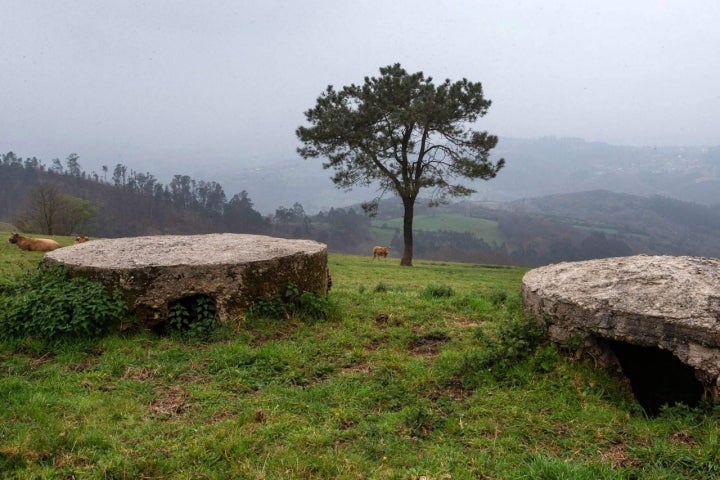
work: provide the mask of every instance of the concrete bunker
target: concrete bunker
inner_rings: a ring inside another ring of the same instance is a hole
[[[143,324],[152,327],[167,320],[173,305],[190,305],[199,298],[210,299],[221,323],[242,321],[244,311],[251,306],[254,300],[283,293],[291,283],[299,290],[326,295],[328,286],[327,248],[324,244],[308,240],[283,239],[258,235],[230,234],[208,234],[204,235],[169,235],[95,240],[60,249],[45,255],[44,262],[48,264],[60,264],[73,276],[82,276],[103,283],[110,291],[118,291]]]
[[[712,258],[639,255],[550,265],[529,271],[523,278],[522,291],[524,308],[545,324],[551,340],[575,351],[576,355],[591,358],[600,366],[619,370],[625,375],[638,402],[650,416],[659,413],[663,405],[684,404],[695,407],[704,399],[717,401],[720,390],[720,260]]]

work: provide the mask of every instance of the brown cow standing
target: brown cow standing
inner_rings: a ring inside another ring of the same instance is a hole
[[[380,257],[387,258],[388,255],[391,249],[391,247],[375,246],[373,250],[373,259],[378,258]]]
[[[13,233],[8,242],[15,244],[22,250],[29,251],[51,251],[60,248],[60,246],[55,240],[49,239],[25,237],[17,233]]]

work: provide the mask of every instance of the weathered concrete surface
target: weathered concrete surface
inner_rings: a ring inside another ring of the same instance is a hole
[[[324,295],[327,291],[327,249],[324,244],[307,240],[295,240],[256,235],[231,234],[154,236],[95,240],[50,252],[43,257],[46,264],[62,264],[71,275],[87,277],[101,282],[112,290],[119,290],[132,309],[150,326],[165,320],[171,303],[184,298],[199,295],[206,295],[214,299],[220,321],[227,322],[238,321],[254,299],[284,293],[289,283],[295,284],[300,290]]]
[[[713,258],[640,255],[578,262],[560,263],[528,271],[522,281],[523,307],[545,321],[551,340],[583,348],[602,364],[610,365],[617,361],[604,345],[603,339],[670,351],[682,362],[694,368],[696,376],[704,386],[707,395],[717,399],[720,390],[718,380],[720,376],[720,260]]]

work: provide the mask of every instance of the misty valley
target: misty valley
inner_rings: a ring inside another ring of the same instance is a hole
[[[415,209],[414,246],[416,258],[507,265],[537,266],[549,263],[645,253],[720,257],[720,214],[716,172],[720,157],[717,149],[669,149],[653,150],[617,147],[574,140],[547,139],[534,141],[507,141],[502,155],[516,160],[495,180],[476,186],[480,193],[468,200],[432,207],[419,198]],[[402,250],[402,204],[394,196],[382,199],[375,217],[365,215],[359,202],[372,196],[372,190],[347,194],[333,188],[326,178],[322,188],[308,180],[304,187],[315,187],[313,200],[307,204],[302,201],[310,196],[308,190],[292,188],[297,181],[286,183],[287,168],[266,176],[274,187],[246,178],[247,184],[228,200],[220,183],[193,179],[186,175],[173,175],[165,186],[151,173],[140,173],[120,164],[99,174],[82,171],[77,155],[69,155],[64,164],[56,159],[49,168],[35,157],[22,159],[10,151],[2,156],[0,167],[0,221],[12,228],[35,233],[80,234],[102,237],[228,232],[266,234],[280,237],[313,239],[326,243],[332,252],[371,255],[373,245],[391,245],[391,257]],[[49,195],[63,199],[52,202],[57,208],[65,202],[64,212],[76,212],[67,219],[58,213],[52,226],[38,218],[38,209],[47,208],[41,200]],[[516,185],[515,190],[506,187],[502,196],[515,199],[504,201],[482,200],[484,185],[503,188],[503,182]],[[539,187],[550,188],[564,177],[566,181],[559,191],[568,190],[574,177],[577,188],[588,187],[587,191],[550,194]],[[612,178],[622,178],[626,185],[634,185],[643,195],[616,192],[628,190]],[[552,169],[552,181],[539,181],[541,164],[545,170]],[[278,203],[272,211],[268,206],[267,193],[277,193]],[[255,205],[255,194],[264,197],[265,215]],[[653,160],[654,176],[646,175]],[[324,193],[345,194],[344,200]],[[528,196],[517,189],[527,184]],[[670,193],[686,192],[672,199]],[[323,200],[339,202],[322,205]],[[594,183],[601,176],[606,181]],[[663,186],[673,184],[675,190]]]

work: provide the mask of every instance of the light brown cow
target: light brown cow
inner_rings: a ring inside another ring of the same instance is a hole
[[[87,242],[90,239],[86,236],[82,235],[81,236],[77,236],[74,241],[74,244],[78,244]]]
[[[391,247],[375,246],[373,250],[373,259],[381,257],[386,258],[387,258],[388,255],[391,249]]]
[[[60,248],[60,245],[54,240],[50,239],[25,237],[17,233],[13,233],[8,242],[15,244],[22,250],[29,251],[51,251]]]

